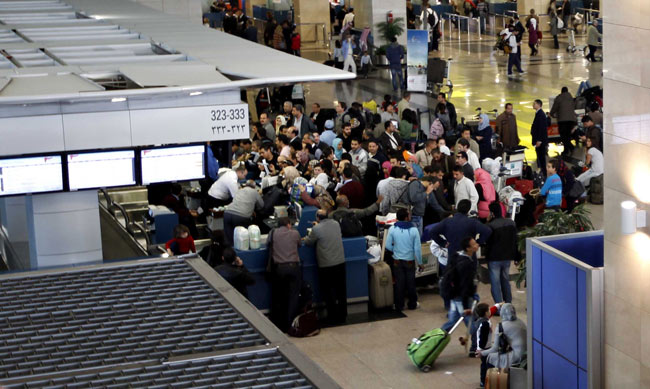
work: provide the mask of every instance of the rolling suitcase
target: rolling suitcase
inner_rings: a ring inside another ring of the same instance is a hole
[[[440,328],[434,329],[425,333],[416,339],[414,338],[407,348],[407,355],[412,362],[423,372],[427,372],[431,370],[433,364],[451,340],[451,334],[454,332],[464,319],[462,316],[448,332]]]
[[[381,308],[392,307],[394,298],[393,293],[392,271],[386,262],[380,261],[369,265],[369,295],[370,301],[373,307],[378,309]]]
[[[509,389],[509,369],[505,368],[489,368],[486,375],[485,386],[486,389]]]

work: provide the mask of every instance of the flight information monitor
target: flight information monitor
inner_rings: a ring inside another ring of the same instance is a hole
[[[59,191],[63,190],[63,182],[62,161],[61,156],[55,155],[53,156],[47,156],[4,159],[0,159],[0,195],[9,195],[26,194],[44,192]]]
[[[67,162],[69,186],[70,190],[74,190],[109,187],[136,185],[134,163],[135,152],[131,150],[126,151],[115,151],[71,154],[67,155]]]
[[[205,160],[204,156],[205,150],[205,145],[199,145],[195,146],[189,146],[166,148],[149,149],[141,150],[141,162],[142,184],[147,185],[152,183],[167,182],[201,179],[205,177]]]

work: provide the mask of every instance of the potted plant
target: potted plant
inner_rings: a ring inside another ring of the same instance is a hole
[[[553,211],[545,211],[540,217],[541,221],[533,227],[525,229],[518,234],[518,247],[520,252],[524,253],[521,260],[518,265],[518,272],[516,283],[518,289],[526,279],[526,257],[525,253],[526,247],[526,239],[534,237],[589,231],[594,228],[590,218],[591,213],[585,204],[580,204],[574,208],[571,213],[561,211],[557,212]]]
[[[386,48],[390,43],[392,39],[397,37],[404,33],[405,29],[404,18],[400,17],[396,17],[392,22],[386,21],[381,22],[376,24],[379,35],[385,43],[377,48],[375,53],[378,58],[378,65],[388,65],[388,62],[385,56],[386,52]]]

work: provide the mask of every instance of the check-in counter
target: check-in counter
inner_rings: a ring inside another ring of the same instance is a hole
[[[370,256],[366,250],[366,239],[363,237],[343,238],[344,251],[346,262],[346,275],[347,297],[350,312],[367,312],[368,290],[368,260]],[[237,253],[255,279],[256,283],[248,288],[248,296],[250,301],[260,310],[264,311],[270,309],[271,303],[271,287],[269,278],[266,272],[266,267],[268,256],[268,251],[265,246],[255,250],[238,250]],[[309,283],[313,290],[314,303],[322,302],[319,292],[319,286],[318,269],[315,246],[308,246],[302,245],[299,250],[299,255],[301,260],[303,279]]]

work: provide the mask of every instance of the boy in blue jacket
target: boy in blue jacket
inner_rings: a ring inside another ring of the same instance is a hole
[[[540,195],[546,196],[546,204],[545,202],[546,209],[560,210],[562,199],[562,181],[560,177],[557,173],[559,166],[559,161],[556,159],[552,159],[546,164],[547,178],[543,186],[540,191]]]

